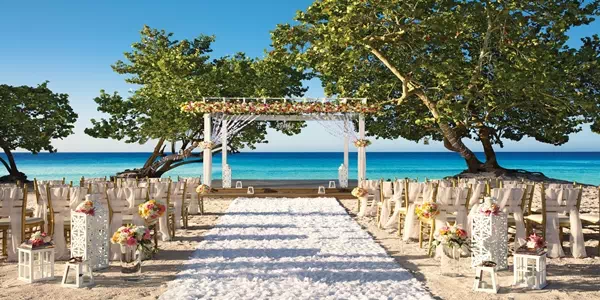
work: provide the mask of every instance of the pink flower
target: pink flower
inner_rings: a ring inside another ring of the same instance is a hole
[[[146,240],[150,240],[151,238],[150,232],[149,231],[147,232],[143,235],[143,239]]]
[[[129,237],[126,242],[128,246],[135,246],[137,244],[137,240],[133,237]]]

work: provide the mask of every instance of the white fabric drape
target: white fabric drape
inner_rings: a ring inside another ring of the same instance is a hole
[[[18,252],[17,247],[22,243],[21,229],[22,225],[21,214],[24,208],[16,207],[15,203],[23,196],[23,190],[17,187],[0,187],[0,199],[2,204],[2,208],[0,211],[0,217],[10,218],[10,234],[11,238],[9,240],[7,236],[2,237],[7,240],[7,247],[8,261],[16,261]]]
[[[68,199],[69,189],[68,187],[52,187],[50,190],[52,208],[54,212],[54,224],[52,240],[53,240],[55,248],[55,256],[57,260],[67,259],[69,254],[67,250],[64,234],[64,227],[65,219],[70,217],[70,204]]]
[[[144,225],[144,221],[139,214],[139,209],[138,205],[146,201],[147,188],[143,187],[125,187],[123,188],[127,202],[126,214],[132,216],[132,225]]]
[[[69,204],[71,210],[75,210],[78,205],[85,199],[85,195],[88,194],[88,189],[83,187],[71,187],[70,190],[69,195],[70,199]]]
[[[526,244],[526,230],[524,221],[523,210],[521,205],[521,201],[525,192],[525,188],[503,188],[499,189],[493,189],[490,194],[497,199],[499,208],[506,214],[512,214],[515,222],[516,233],[513,248],[515,251],[522,246]]]
[[[545,189],[546,211],[546,239],[548,250],[548,257],[554,258],[557,257],[562,257],[565,255],[561,245],[559,235],[560,231],[559,218],[559,214],[569,214],[571,251],[574,258],[583,258],[587,256],[586,254],[581,222],[579,212],[576,205],[580,190],[568,188],[558,189],[549,189]]]
[[[109,188],[106,193],[112,210],[112,218],[110,219],[109,230],[110,234],[116,232],[123,224],[123,213],[129,209],[129,204],[127,200],[127,195],[126,190],[130,188]],[[121,252],[119,244],[111,244],[110,251],[110,260],[119,260]]]
[[[196,188],[201,184],[201,177],[189,177],[185,178],[180,178],[180,181],[186,182],[186,195],[183,196],[183,202],[185,206],[188,195],[189,195],[190,202],[189,203],[188,212],[191,214],[196,214],[200,213],[200,208],[198,203],[199,201],[199,196],[196,192]]]
[[[396,180],[393,184],[393,191],[392,200],[395,203],[394,212],[389,218],[387,222],[384,224],[384,228],[393,228],[397,226],[399,215],[402,208],[404,204],[404,199],[402,196],[404,189],[405,182],[402,180]]]
[[[163,205],[167,205],[166,199],[168,191],[169,185],[171,183],[160,182],[152,184],[153,193],[153,197],[157,202],[161,202]],[[161,241],[169,241],[171,238],[169,229],[168,224],[168,216],[170,208],[166,206],[166,211],[159,219],[159,231],[161,234]]]
[[[182,207],[184,204],[184,200],[185,196],[183,193],[183,188],[185,183],[181,181],[177,182],[174,182],[171,189],[170,200],[174,207],[174,218],[175,228],[181,228],[182,211]]]
[[[419,228],[419,224],[418,219],[415,214],[415,206],[423,201],[419,199],[424,189],[432,185],[428,185],[424,183],[412,182],[408,182],[408,205],[406,217],[404,221],[404,231],[402,234],[402,238],[405,242],[412,238],[418,238]],[[430,194],[429,189],[424,193],[428,194],[424,197],[426,198]]]
[[[379,222],[382,227],[386,225],[389,219],[392,208],[391,205],[392,205],[393,187],[393,183],[391,182],[383,182],[382,185],[381,189],[382,187],[383,198],[381,204],[382,205],[380,213],[380,218]]]

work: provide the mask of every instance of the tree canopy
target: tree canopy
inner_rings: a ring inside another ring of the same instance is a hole
[[[7,161],[0,156],[0,161],[8,171],[11,181],[26,180],[26,176],[18,170],[17,165],[12,152],[17,149],[24,149],[35,154],[42,151],[57,152],[52,145],[52,139],[62,139],[73,133],[74,123],[77,119],[77,115],[70,106],[67,94],[54,93],[47,87],[48,82],[44,82],[36,87],[0,85],[0,111],[2,111],[2,118],[0,118],[0,146],[6,155]]]
[[[304,11],[297,12],[295,25],[281,24],[272,32],[273,51],[269,53],[273,59],[305,70],[306,74],[320,78],[327,94],[345,97],[365,97],[385,104],[381,114],[367,119],[367,134],[385,138],[404,138],[415,141],[426,139],[442,140],[446,148],[459,154],[466,160],[469,171],[494,170],[500,168],[496,160],[493,145],[503,146],[503,140],[518,140],[528,136],[541,142],[559,145],[568,141],[568,134],[581,130],[582,124],[596,121],[598,97],[598,79],[583,71],[582,65],[591,70],[597,70],[598,58],[597,36],[584,39],[584,47],[569,47],[567,34],[570,29],[590,23],[599,12],[599,1],[550,0],[546,1],[473,1],[451,0],[439,1],[323,0],[316,1]],[[486,161],[482,163],[464,143],[463,138],[481,141],[486,154]]]
[[[201,99],[206,96],[215,97],[228,97],[244,95],[250,97],[268,97],[299,96],[305,92],[301,82],[305,78],[304,74],[280,62],[270,59],[252,59],[242,53],[210,59],[211,45],[215,38],[211,36],[200,35],[192,40],[174,40],[171,33],[144,26],[141,32],[141,40],[132,44],[133,51],[125,53],[125,61],[118,61],[112,66],[114,71],[127,76],[125,82],[136,85],[137,89],[126,98],[116,93],[109,94],[103,90],[94,100],[98,105],[98,110],[110,116],[99,120],[92,119],[92,127],[85,130],[88,135],[99,138],[108,138],[122,140],[128,143],[145,143],[151,140],[158,140],[154,152],[143,167],[140,175],[149,176],[158,176],[180,165],[202,161],[201,155],[196,154],[183,162],[176,154],[189,148],[194,140],[202,139],[203,129],[202,119],[181,112],[180,107],[183,102]],[[216,148],[212,151],[237,151],[244,147],[253,148],[256,143],[265,142],[266,127],[270,124],[262,122],[254,122],[228,141],[228,149]],[[164,149],[169,142],[171,145],[170,150],[172,159],[166,159],[157,167],[157,158],[167,156]],[[281,128],[287,135],[299,132],[302,124]],[[269,126],[279,129],[278,124],[273,123]]]

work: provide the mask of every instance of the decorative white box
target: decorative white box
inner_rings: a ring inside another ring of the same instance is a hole
[[[495,270],[503,270],[508,268],[508,263],[507,259],[508,251],[508,238],[507,217],[505,213],[500,212],[497,216],[486,216],[477,212],[473,218],[471,231],[472,235],[471,253],[472,259],[471,265],[474,267],[478,266],[485,261],[492,261],[496,263]]]
[[[98,201],[96,195],[87,195],[86,198],[94,203],[94,208],[95,212],[94,216],[76,212],[71,212],[71,256],[76,257],[81,257],[90,264],[93,271],[107,268],[109,265],[109,224],[107,211],[102,204]]]
[[[18,279],[30,283],[47,280],[54,280],[54,274],[55,250],[53,246],[45,246],[38,248],[18,247]]]

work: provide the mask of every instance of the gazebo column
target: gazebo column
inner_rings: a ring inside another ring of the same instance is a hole
[[[228,123],[227,119],[223,119],[221,127],[221,142],[222,164],[222,188],[230,188],[232,180],[231,174],[231,170],[228,164],[227,158],[228,154],[227,150],[228,148],[228,132],[227,123]]]
[[[212,186],[212,150],[208,147],[203,148],[203,184],[210,186]],[[211,142],[212,128],[212,119],[211,114],[205,112],[204,117],[204,140],[207,144]]]
[[[359,183],[363,180],[367,179],[366,178],[366,147],[359,147],[358,150],[358,179]],[[364,140],[365,138],[365,124],[364,115],[360,113],[359,118],[359,139]]]

